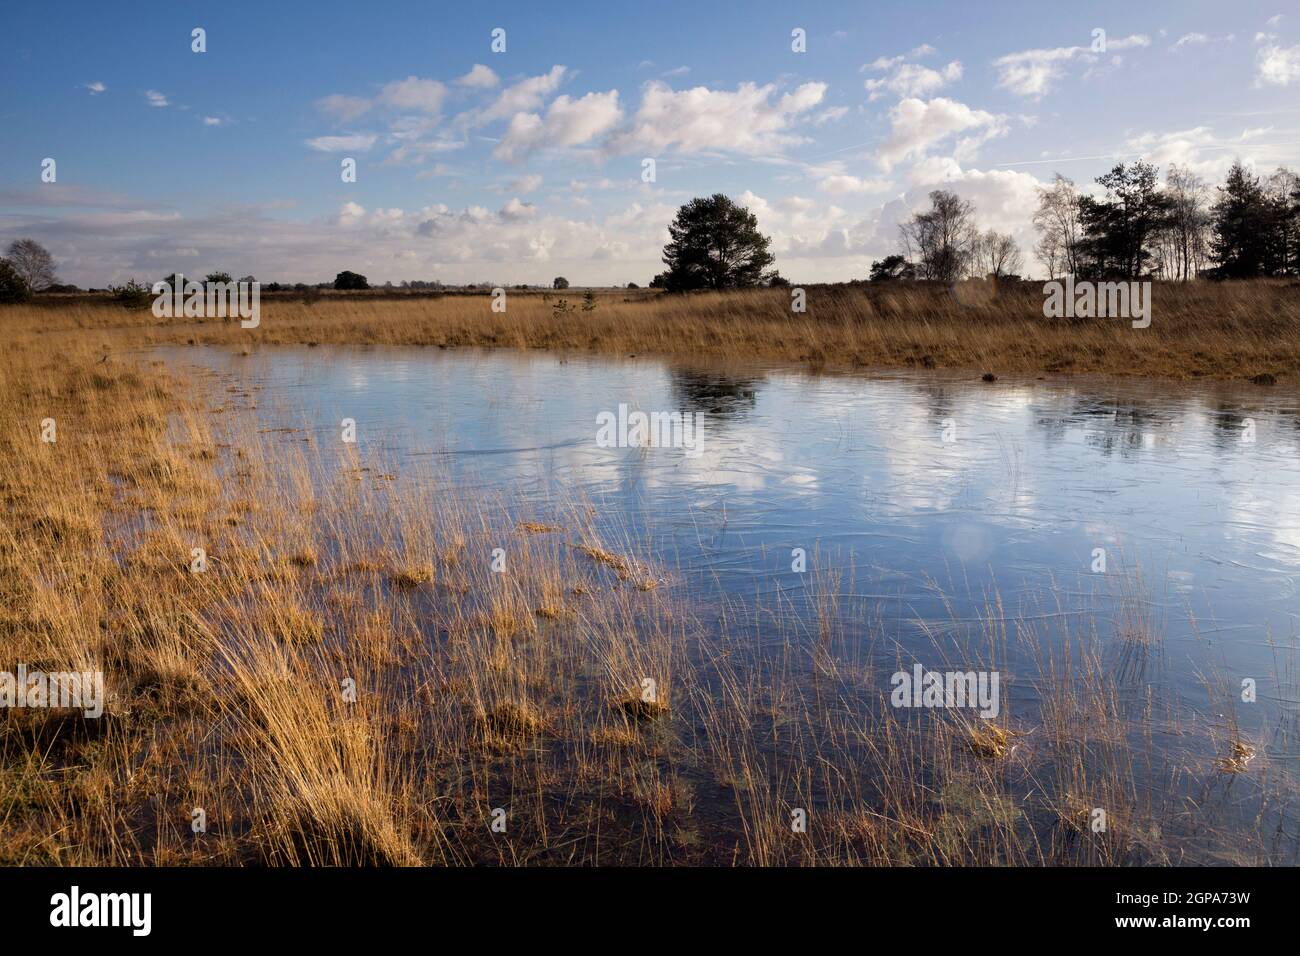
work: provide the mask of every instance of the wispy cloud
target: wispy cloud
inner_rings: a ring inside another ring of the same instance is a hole
[[[306,145],[315,150],[322,152],[339,152],[348,151],[365,152],[372,148],[377,138],[375,134],[350,134],[337,136],[323,136],[306,140]]]
[[[993,65],[998,75],[997,85],[1018,95],[1033,99],[1039,99],[1046,95],[1065,74],[1067,65],[1074,61],[1095,64],[1102,55],[1125,49],[1150,46],[1150,38],[1140,33],[1123,38],[1110,39],[1096,49],[1091,46],[1076,46],[1027,50],[1005,55],[994,60]]]

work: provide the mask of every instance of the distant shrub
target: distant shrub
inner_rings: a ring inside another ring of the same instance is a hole
[[[118,304],[128,309],[137,309],[148,308],[152,301],[152,296],[149,288],[132,278],[122,285],[118,286],[110,285],[108,290]]]
[[[26,282],[6,259],[0,259],[0,303],[14,303],[26,301],[30,296],[30,290]]]
[[[584,292],[582,310],[588,312],[595,311],[597,306],[596,296],[592,290],[589,289]]]
[[[560,290],[568,289],[570,284],[566,277],[556,277],[553,281],[553,289]]]
[[[904,256],[896,254],[887,256],[883,259],[871,263],[868,280],[874,282],[885,281],[912,280],[916,279],[916,269]]]

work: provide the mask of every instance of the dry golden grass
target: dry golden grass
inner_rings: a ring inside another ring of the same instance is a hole
[[[960,368],[1000,374],[1100,373],[1188,378],[1287,377],[1300,370],[1300,283],[1277,279],[1238,283],[1155,283],[1150,329],[1133,329],[1124,319],[1044,319],[1042,283],[993,284],[975,279],[950,288],[894,283],[852,286],[809,286],[806,313],[792,313],[789,290],[777,289],[673,296],[638,292],[601,292],[595,311],[555,312],[558,293],[508,292],[506,313],[493,312],[489,295],[448,295],[437,297],[328,295],[311,304],[290,296],[264,296],[260,327],[246,331],[235,321],[178,322],[154,319],[149,310],[128,312],[109,301],[53,297],[0,312],[13,328],[94,330],[129,327],[134,342],[231,343],[250,349],[259,344],[379,344],[499,348],[770,360],[833,368],[873,366]]]
[[[888,673],[909,663],[873,654],[883,626],[849,581],[817,579],[813,647],[803,617],[781,608],[698,608],[632,539],[602,544],[584,507],[558,505],[553,524],[523,523],[503,502],[432,492],[438,477],[350,459],[333,465],[296,436],[262,430],[242,398],[117,355],[128,334],[148,340],[168,329],[14,335],[0,360],[5,402],[0,407],[0,669],[102,670],[108,690],[105,717],[29,710],[0,713],[0,864],[462,865],[467,864],[1106,864],[1186,862],[1177,838],[1194,829],[1195,845],[1240,862],[1291,862],[1296,848],[1275,839],[1294,784],[1231,748],[1236,783],[1254,787],[1264,809],[1246,829],[1221,825],[1209,796],[1218,728],[1188,717],[1163,737],[1188,748],[1156,751],[1157,715],[1129,712],[1096,632],[1037,633],[1046,616],[990,606],[970,647],[946,649],[966,667],[1003,668],[1009,631],[1036,650],[1030,673],[1041,708],[983,727],[989,754],[973,751],[971,725],[952,715],[890,708]],[[1078,825],[1081,811],[1104,806],[1111,824],[1103,834]],[[329,303],[341,313],[326,325],[344,336],[346,312],[372,306]],[[40,441],[41,422],[56,419],[58,442]],[[507,549],[507,573],[493,572],[490,554]],[[807,832],[791,828],[793,810],[807,810]],[[764,621],[762,649],[751,639],[754,619]],[[206,555],[206,570],[193,571],[195,548]],[[670,309],[655,299],[634,308]],[[1127,626],[1153,627],[1139,614]]]

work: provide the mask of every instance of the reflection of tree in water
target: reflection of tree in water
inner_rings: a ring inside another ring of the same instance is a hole
[[[676,404],[685,412],[700,412],[719,419],[740,417],[754,408],[756,401],[756,386],[762,381],[759,377],[734,377],[721,373],[679,368],[669,369],[671,386]]]
[[[1243,444],[1243,437],[1246,433],[1246,421],[1253,416],[1245,414],[1240,407],[1220,402],[1210,412],[1210,419],[1213,429],[1213,441],[1217,450],[1225,451]]]
[[[1106,454],[1136,452],[1146,447],[1146,436],[1153,435],[1157,444],[1164,444],[1174,439],[1176,424],[1185,419],[1187,409],[1164,402],[1145,402],[1129,398],[1119,403],[1113,399],[1079,396],[1064,410],[1039,413],[1035,418],[1035,425],[1055,441],[1072,425],[1084,425],[1086,443]],[[1210,439],[1218,451],[1230,450],[1242,444],[1247,420],[1254,418],[1257,427],[1262,413],[1234,403],[1219,401],[1204,408],[1210,428]],[[1295,426],[1300,428],[1300,416],[1289,416]]]
[[[1089,427],[1085,437],[1087,444],[1108,455],[1118,452],[1124,455],[1146,448],[1146,435],[1153,435],[1157,443],[1165,443],[1173,433],[1173,427],[1179,416],[1162,407],[1158,408],[1152,403],[1146,403],[1129,400],[1120,405],[1112,400],[1079,397],[1073,404],[1069,414],[1072,419],[1092,420],[1098,427]]]
[[[955,404],[953,390],[942,384],[926,382],[918,382],[916,388],[919,398],[931,418],[939,420],[954,417]]]

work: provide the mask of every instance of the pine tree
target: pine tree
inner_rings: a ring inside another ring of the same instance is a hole
[[[1219,197],[1212,210],[1212,256],[1218,264],[1217,274],[1226,278],[1241,278],[1258,276],[1264,273],[1269,237],[1268,223],[1270,216],[1263,190],[1257,177],[1249,172],[1238,161],[1233,164],[1223,185],[1218,187]]]

